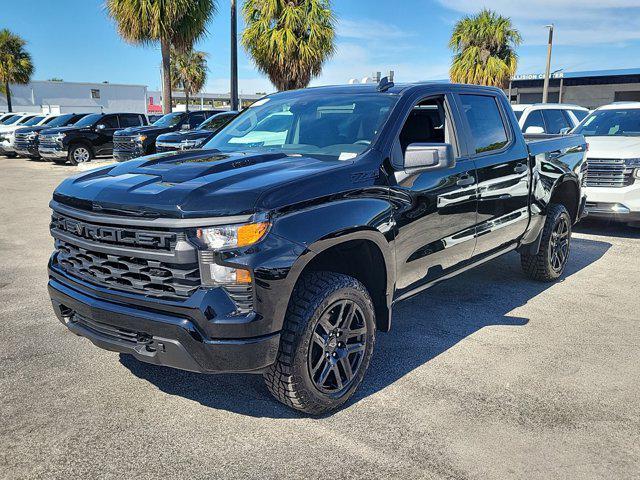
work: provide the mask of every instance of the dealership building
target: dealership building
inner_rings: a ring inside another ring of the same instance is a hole
[[[575,104],[592,109],[614,102],[623,101],[640,101],[640,69],[626,69],[622,70],[612,70],[569,72],[556,71],[550,78],[548,99],[549,103],[566,103]],[[514,77],[505,91],[511,97],[511,103],[528,104],[541,102],[542,98],[544,79],[544,74],[525,74]]]

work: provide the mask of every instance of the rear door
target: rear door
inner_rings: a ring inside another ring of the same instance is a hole
[[[120,129],[118,117],[116,114],[110,114],[104,116],[98,123],[97,125],[104,125],[104,128],[95,130],[98,132],[98,139],[94,147],[97,154],[107,155],[111,155],[113,151],[113,136],[115,132]]]
[[[514,245],[523,234],[528,224],[529,216],[529,195],[530,171],[527,147],[520,132],[514,131],[513,127],[518,125],[513,114],[509,115],[510,108],[504,99],[488,92],[480,93],[461,93],[456,96],[458,107],[464,122],[470,157],[475,163],[478,183],[478,222],[476,230],[477,239],[474,256],[480,257],[492,254]]]
[[[459,136],[456,127],[460,122],[454,103],[449,95],[430,95],[423,98],[417,97],[394,142],[392,153],[393,174],[390,178],[390,192],[392,200],[398,207],[393,211],[396,228],[395,246],[397,261],[397,273],[396,296],[401,297],[450,272],[459,268],[471,258],[474,247],[477,202],[476,197],[476,174],[473,160],[464,155],[465,148],[458,140]],[[451,167],[413,172],[404,170],[403,161],[408,146],[415,143],[451,144],[456,163]]]

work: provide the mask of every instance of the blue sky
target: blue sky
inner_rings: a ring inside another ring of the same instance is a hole
[[[337,53],[325,66],[323,73],[313,84],[346,83],[350,78],[367,76],[374,72],[395,69],[398,82],[446,78],[451,55],[447,47],[448,38],[456,20],[485,6],[511,17],[525,39],[520,51],[519,73],[535,73],[543,71],[546,52],[546,24],[553,22],[557,25],[552,68],[570,71],[640,67],[640,0],[385,0],[332,0],[338,19]],[[35,80],[60,77],[68,81],[104,81],[143,84],[155,90],[160,84],[160,51],[155,48],[128,45],[120,39],[113,24],[104,11],[103,0],[3,0],[0,10],[0,28],[8,28],[26,38],[36,66]],[[209,53],[209,91],[228,91],[229,57],[229,0],[218,0],[219,13],[209,27],[209,36],[196,47]],[[256,71],[246,53],[240,48],[239,68],[240,90],[245,93],[273,90],[268,80]]]

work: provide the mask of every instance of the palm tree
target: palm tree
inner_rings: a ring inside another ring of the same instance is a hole
[[[258,69],[267,75],[276,88],[280,91],[306,87],[312,79],[321,73],[323,63],[334,54],[335,17],[331,9],[330,0],[245,0],[243,14],[246,26],[242,36],[242,43],[252,57]]]
[[[163,77],[163,107],[164,113],[170,113],[172,104],[171,93],[171,81],[170,50],[172,46],[180,50],[190,49],[194,43],[207,33],[206,26],[216,12],[216,0],[106,0],[106,8],[109,15],[116,21],[118,31],[125,41],[135,44],[155,44],[160,43],[162,59]]]
[[[0,31],[0,91],[6,95],[7,101],[8,112],[12,112],[12,108],[10,83],[24,84],[28,84],[33,73],[34,68],[30,54],[24,48],[26,41],[11,32],[7,28]]]
[[[514,49],[522,43],[521,35],[514,27],[510,19],[499,15],[492,11],[485,9],[473,16],[464,17],[455,25],[449,45],[454,52],[453,62],[450,71],[452,82],[497,86],[504,88],[517,69],[517,55]]]
[[[200,92],[205,84],[207,76],[207,53],[200,51],[195,51],[191,49],[182,52],[174,49],[171,53],[171,70],[172,84],[174,88],[180,88],[184,91],[186,99],[186,109],[188,112],[190,95]]]

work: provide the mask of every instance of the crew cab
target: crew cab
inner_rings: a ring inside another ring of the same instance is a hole
[[[174,112],[165,115],[150,126],[138,127],[132,127],[116,132],[114,136],[114,158],[118,161],[124,161],[128,160],[156,152],[156,140],[158,136],[169,132],[184,131],[188,131],[196,128],[212,115],[222,112],[215,110],[202,110],[200,111]]]
[[[15,131],[15,138],[14,147],[16,154],[33,159],[39,159],[40,155],[38,150],[39,144],[39,134],[47,129],[69,126],[74,124],[87,114],[81,113],[79,114],[71,113],[56,115],[51,116],[47,122],[38,125],[20,128]]]
[[[95,157],[112,155],[114,134],[118,129],[134,126],[148,125],[147,119],[145,115],[134,113],[96,113],[87,115],[73,125],[48,130],[40,135],[38,151],[41,157],[62,164],[68,162],[74,165],[91,161]]]
[[[598,217],[626,223],[635,226],[640,226],[640,102],[620,102],[601,107],[589,115],[574,131],[586,137],[589,145],[586,180],[587,209],[590,217]]]
[[[589,113],[588,109],[577,105],[567,104],[539,103],[537,104],[514,104],[512,106],[521,129],[524,133],[531,134],[555,134],[566,133],[578,125]]]
[[[586,143],[581,135],[524,137],[504,93],[498,88],[434,83],[395,85],[384,78],[380,83],[316,88],[278,93],[264,98],[243,112],[199,150],[157,154],[101,168],[64,180],[53,193],[51,230],[56,246],[49,263],[49,291],[56,316],[69,330],[106,349],[130,354],[141,361],[203,373],[246,372],[262,374],[271,393],[284,404],[311,414],[321,414],[342,405],[361,383],[371,359],[377,333],[390,331],[393,307],[399,302],[468,269],[517,249],[526,275],[543,282],[561,278],[569,259],[572,225],[581,218],[585,200],[581,188]],[[288,126],[281,136],[284,115]]]
[[[180,131],[159,135],[156,140],[156,152],[183,150],[199,148],[212,138],[212,137],[234,118],[238,115],[238,111],[229,111],[213,115],[206,120],[195,129],[187,131]]]
[[[13,121],[9,120],[6,124],[0,126],[0,153],[12,158],[17,156],[17,152],[15,150],[15,139],[16,131],[24,127],[43,125],[52,120],[55,116],[35,113],[28,113],[26,114],[21,114]]]

